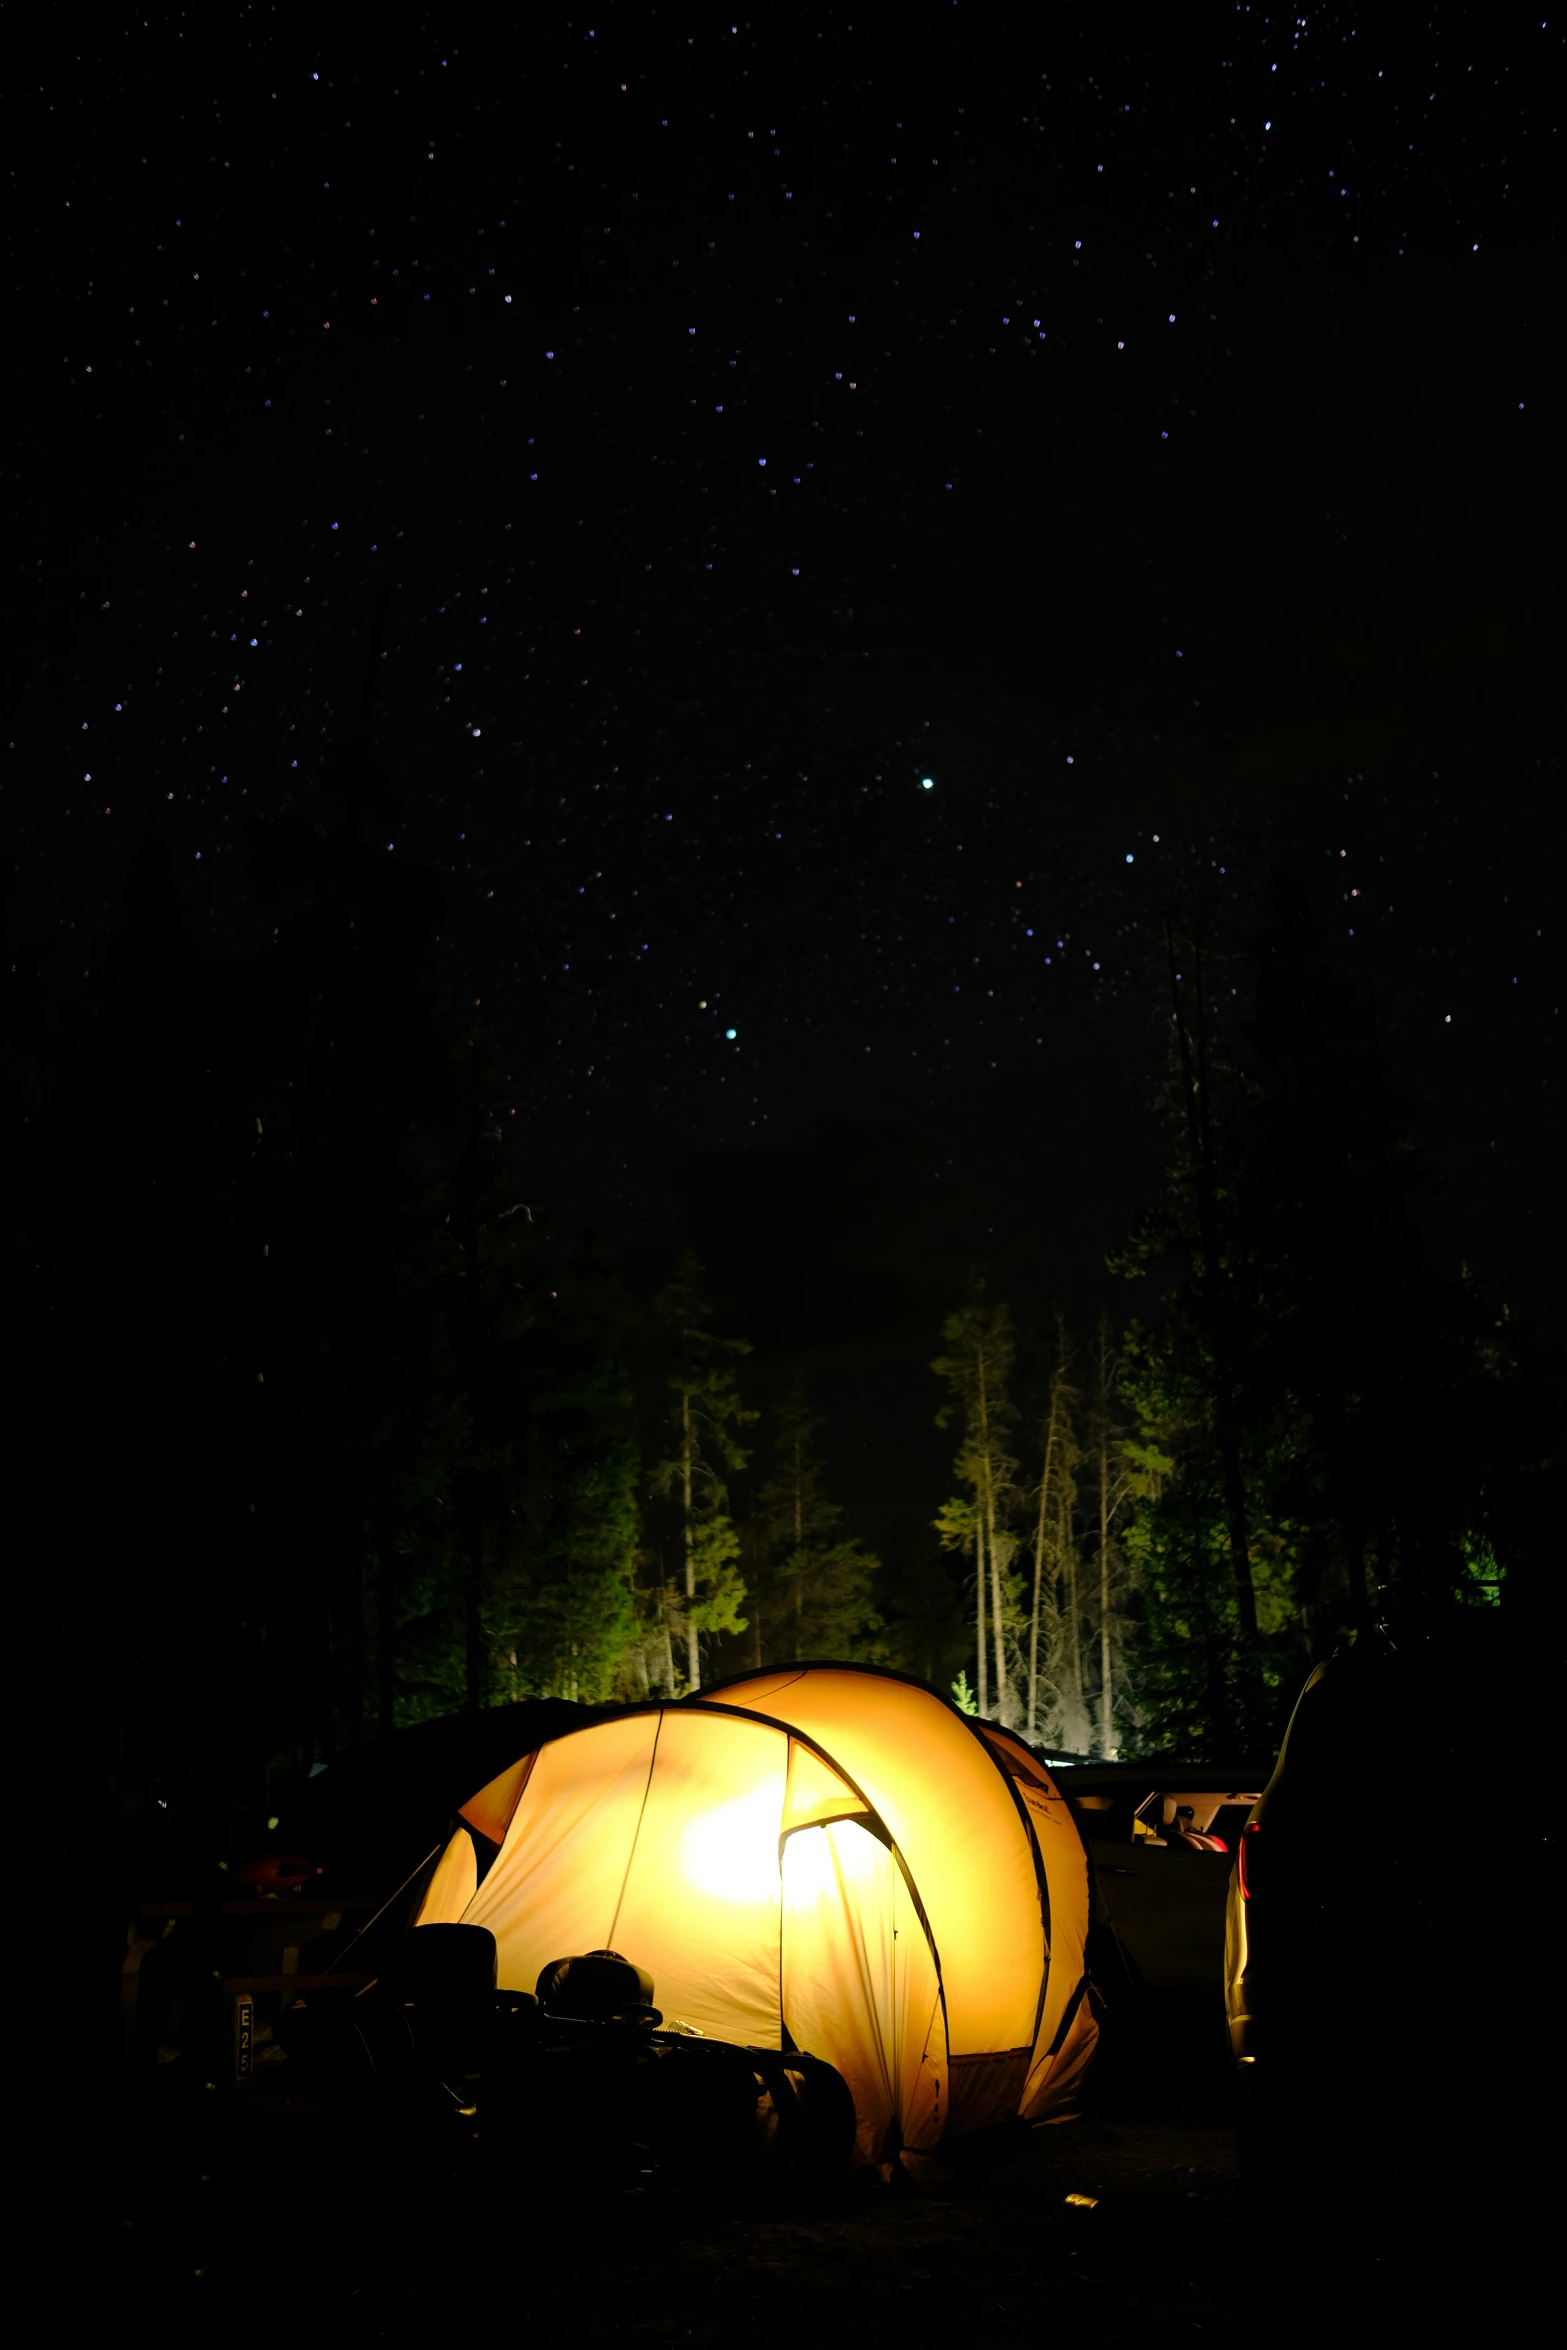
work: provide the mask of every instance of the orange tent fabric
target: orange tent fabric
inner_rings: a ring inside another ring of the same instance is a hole
[[[1020,1739],[990,1723],[970,1720],[930,1689],[897,1674],[860,1667],[809,1665],[749,1674],[703,1694],[714,1701],[753,1708],[818,1738],[884,1817],[922,1893],[940,1959],[949,2035],[952,2131],[956,2134],[1015,2112],[1037,2120],[1070,2105],[1097,2041],[1097,2023],[1088,2000],[1085,1951],[1091,1903],[1088,1861],[1074,1818],[1046,1767]]]
[[[665,2018],[742,2045],[802,2048],[836,2065],[855,2096],[860,2156],[880,2164],[1013,2113],[1035,2118],[1061,2104],[1086,2063],[1095,2028],[1082,1992],[1088,1866],[1072,1819],[1041,1764],[1015,1741],[1000,1745],[919,1684],[861,1668],[817,1668],[750,1678],[711,1696],[637,1708],[541,1745],[472,1798],[429,1884],[416,1922],[474,1922],[495,1933],[501,1986],[531,1990],[543,1966],[562,1956],[612,1946],[651,1972]]]

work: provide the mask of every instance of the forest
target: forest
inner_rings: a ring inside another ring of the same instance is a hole
[[[832,1435],[808,1379],[758,1389],[751,1347],[706,1273],[698,1231],[646,1282],[524,1193],[498,1117],[495,1051],[440,948],[441,897],[431,876],[366,847],[352,759],[336,828],[276,824],[258,832],[249,886],[271,936],[249,953],[201,951],[151,849],[131,875],[126,924],[92,999],[66,1014],[13,994],[7,1042],[8,1280],[14,1363],[12,1624],[40,1714],[73,1723],[65,1774],[84,1801],[129,1815],[217,1790],[259,1816],[285,1780],[408,1724],[535,1696],[598,1703],[684,1693],[720,1672],[816,1656],[900,1666],[1059,1754],[1252,1753],[1269,1746],[1308,1668],[1346,1636],[1464,1606],[1542,1615],[1551,1598],[1562,1418],[1557,1357],[1472,1274],[1433,1263],[1416,1214],[1423,1181],[1373,1004],[1340,976],[1300,896],[1281,885],[1242,935],[1173,907],[1149,978],[1164,1056],[1148,1077],[1166,1175],[1104,1271],[1100,1311],[1087,1318],[1000,1294],[978,1249],[966,1290],[929,1332],[929,1421],[950,1489],[917,1556],[880,1559],[834,1489]]]

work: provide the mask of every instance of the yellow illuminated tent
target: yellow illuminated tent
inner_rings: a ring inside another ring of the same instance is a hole
[[[1087,1862],[1074,1820],[1046,1770],[1023,1744],[988,1723],[970,1722],[923,1685],[863,1667],[811,1666],[753,1675],[695,1699],[636,1708],[539,1745],[470,1800],[427,1888],[417,1923],[477,1923],[495,1934],[501,1987],[528,1991],[553,1959],[611,1947],[651,1972],[665,2018],[741,2045],[805,2050],[837,2066],[854,2094],[859,2155],[873,2163],[922,2152],[1008,2116],[1041,2119],[1070,2101],[1097,2033],[1086,1995]]]

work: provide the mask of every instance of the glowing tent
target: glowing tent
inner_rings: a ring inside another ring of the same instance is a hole
[[[565,1955],[612,1947],[651,1972],[665,2018],[744,2046],[803,2049],[835,2065],[854,2093],[859,2153],[873,2163],[922,2152],[1012,2114],[1039,2119],[1070,2099],[1097,2035],[1085,1992],[1084,1949],[1089,1907],[1087,1862],[1075,1823],[1042,1764],[1005,1731],[967,1720],[921,1684],[862,1668],[815,1666],[754,1675],[697,1699],[633,1709],[539,1745],[470,1800],[429,1884],[416,1922],[481,1924],[495,1935],[501,1987],[530,1991],[544,1966]]]

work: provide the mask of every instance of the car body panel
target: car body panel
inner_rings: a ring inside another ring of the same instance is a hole
[[[1178,1835],[1157,1843],[1141,1837],[1127,1844],[1089,1840],[1102,1911],[1147,1988],[1217,1990],[1225,1926],[1227,1886],[1232,1867],[1231,1855],[1197,1847]]]
[[[1288,2065],[1299,2079],[1328,2079],[1346,2047],[1376,2067],[1411,2062],[1438,2078],[1459,2062],[1477,1985],[1522,1997],[1530,2010],[1554,2007],[1562,1974],[1561,1852],[1548,1775],[1532,1763],[1523,1737],[1514,1764],[1497,1755],[1480,1768],[1465,1726],[1511,1699],[1525,1731],[1537,1739],[1545,1714],[1524,1711],[1527,1669],[1475,1636],[1472,1645],[1374,1643],[1315,1668],[1297,1702],[1273,1772],[1245,1827],[1247,1888],[1233,1871],[1226,1900],[1225,1995],[1232,2055],[1259,2075]]]
[[[1271,1764],[1156,1759],[1144,1762],[1088,1763],[1057,1772],[1057,1782],[1073,1801],[1094,1866],[1097,1918],[1112,1930],[1138,1984],[1149,1992],[1211,1992],[1217,1996],[1222,1980],[1226,1888],[1232,1865],[1234,1838]]]

